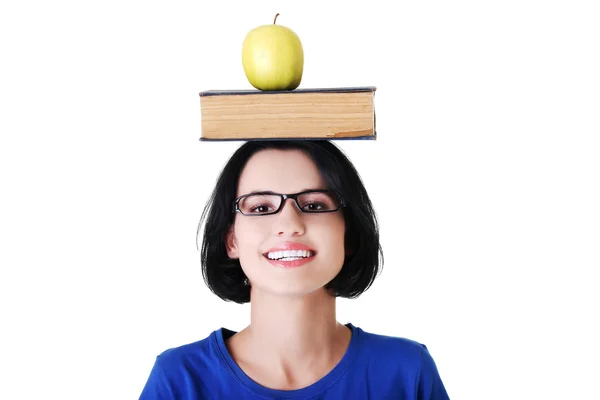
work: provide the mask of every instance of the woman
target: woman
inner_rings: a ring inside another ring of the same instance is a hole
[[[380,270],[382,259],[377,222],[369,197],[354,166],[333,143],[323,140],[251,141],[244,144],[233,154],[221,173],[212,196],[201,217],[205,224],[201,254],[204,278],[209,288],[222,299],[239,303],[251,302],[251,322],[245,329],[235,332],[222,328],[200,341],[167,350],[158,356],[140,399],[413,399],[441,400],[449,398],[433,361],[425,346],[411,340],[369,333],[351,324],[342,324],[336,321],[336,297],[355,298],[368,289]]]

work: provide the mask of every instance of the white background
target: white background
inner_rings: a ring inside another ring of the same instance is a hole
[[[158,352],[203,338],[221,326],[240,330],[248,321],[248,307],[222,302],[203,285],[195,236],[200,214],[221,168],[240,143],[200,143],[200,90],[250,88],[241,65],[241,45],[247,31],[280,15],[277,22],[293,29],[301,38],[306,56],[302,88],[376,85],[377,141],[337,142],[357,165],[380,218],[385,267],[372,289],[355,301],[339,301],[339,319],[369,331],[411,338],[429,346],[452,400],[599,398],[598,268],[600,264],[600,14],[594,1],[445,1],[380,3],[249,1],[240,2],[172,1],[6,1],[0,7],[0,308],[0,399],[137,399]]]

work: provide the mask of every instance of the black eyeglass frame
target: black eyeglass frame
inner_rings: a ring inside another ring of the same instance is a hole
[[[282,194],[269,191],[256,192],[250,193],[240,196],[234,200],[234,213],[239,212],[241,215],[255,217],[278,214],[284,206],[286,199],[293,199],[298,209],[303,213],[314,214],[318,214],[336,212],[346,206],[344,199],[339,194],[334,191],[325,189],[314,189],[310,190],[306,190],[298,193],[290,194]],[[278,208],[275,210],[267,213],[253,214],[244,214],[239,207],[239,202],[243,199],[250,196],[254,196],[255,195],[275,195],[280,197],[281,201]],[[308,193],[332,193],[339,201],[339,205],[336,209],[323,211],[304,211],[298,202],[298,197]]]

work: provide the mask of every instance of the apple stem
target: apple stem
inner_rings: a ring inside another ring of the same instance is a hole
[[[278,12],[275,16],[273,24],[276,24],[276,20],[277,18],[280,14]]]

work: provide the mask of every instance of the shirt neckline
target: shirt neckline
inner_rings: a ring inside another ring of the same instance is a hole
[[[214,333],[213,337],[220,352],[223,361],[226,365],[229,372],[238,383],[247,390],[260,397],[267,399],[291,399],[308,398],[322,392],[335,383],[347,370],[355,358],[360,347],[361,336],[360,329],[349,323],[345,325],[351,330],[351,339],[348,347],[342,358],[333,369],[318,381],[304,388],[292,390],[279,390],[268,388],[259,384],[246,375],[233,359],[225,344],[225,337],[238,333],[225,328],[221,328]]]

